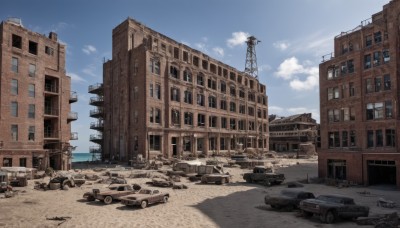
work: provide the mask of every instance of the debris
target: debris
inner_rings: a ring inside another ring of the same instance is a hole
[[[288,182],[287,184],[288,188],[293,188],[304,187],[304,185],[298,182]]]
[[[398,212],[394,212],[390,214],[379,215],[372,217],[371,216],[369,217],[358,218],[355,222],[359,225],[374,225],[375,227],[376,228],[397,228],[400,223],[399,221],[399,217],[397,213]]]
[[[175,185],[177,184],[173,185],[173,187],[171,188],[176,189],[188,189],[188,186],[187,186],[183,184]]]
[[[69,217],[65,216],[59,217],[55,216],[57,217],[46,218],[46,220],[50,220],[61,221],[63,222],[58,223],[57,226],[59,226],[63,223],[68,219],[71,219],[71,217]]]
[[[377,203],[378,208],[379,206],[387,208],[392,208],[396,207],[396,203],[392,201],[388,200],[385,199],[381,197],[382,198],[378,198]]]

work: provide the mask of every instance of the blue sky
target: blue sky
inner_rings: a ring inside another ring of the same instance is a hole
[[[259,71],[259,80],[267,86],[267,94],[269,98],[269,113],[284,116],[300,113],[309,112],[319,121],[318,65],[321,61],[321,56],[333,52],[333,38],[341,32],[351,30],[360,24],[362,20],[370,18],[372,14],[380,11],[389,0],[228,0],[118,0],[110,1],[88,0],[42,0],[38,1],[6,0],[1,2],[0,11],[1,19],[5,20],[10,17],[20,17],[25,28],[47,35],[51,31],[57,32],[59,40],[67,45],[67,73],[72,79],[72,90],[78,92],[79,102],[72,104],[72,110],[78,112],[80,118],[72,124],[72,131],[79,133],[79,140],[71,141],[74,146],[78,146],[76,152],[87,152],[90,145],[89,135],[97,132],[89,129],[90,123],[96,120],[89,117],[89,111],[94,107],[88,105],[91,94],[87,94],[88,86],[97,82],[102,82],[102,61],[111,58],[112,37],[112,29],[128,17],[132,17],[153,29],[175,40],[186,44],[240,70],[244,70],[246,53],[245,36],[254,35],[260,42],[256,48]]]

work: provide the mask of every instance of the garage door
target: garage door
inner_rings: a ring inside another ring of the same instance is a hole
[[[369,185],[382,185],[380,184],[389,185],[396,185],[396,168],[395,163],[394,161],[378,160],[369,160],[368,162],[367,160],[368,168],[368,179]]]

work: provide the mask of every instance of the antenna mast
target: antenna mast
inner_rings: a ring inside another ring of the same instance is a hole
[[[256,53],[255,46],[262,41],[257,40],[254,36],[249,36],[251,37],[248,37],[246,42],[247,44],[246,62],[245,65],[245,72],[254,77],[257,79],[258,79],[258,71]]]

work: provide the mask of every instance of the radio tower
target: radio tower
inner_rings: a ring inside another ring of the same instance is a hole
[[[246,42],[247,44],[246,62],[245,65],[245,72],[254,77],[257,79],[258,79],[258,71],[256,53],[255,46],[262,41],[257,40],[254,36],[249,36],[251,37],[248,37]]]

